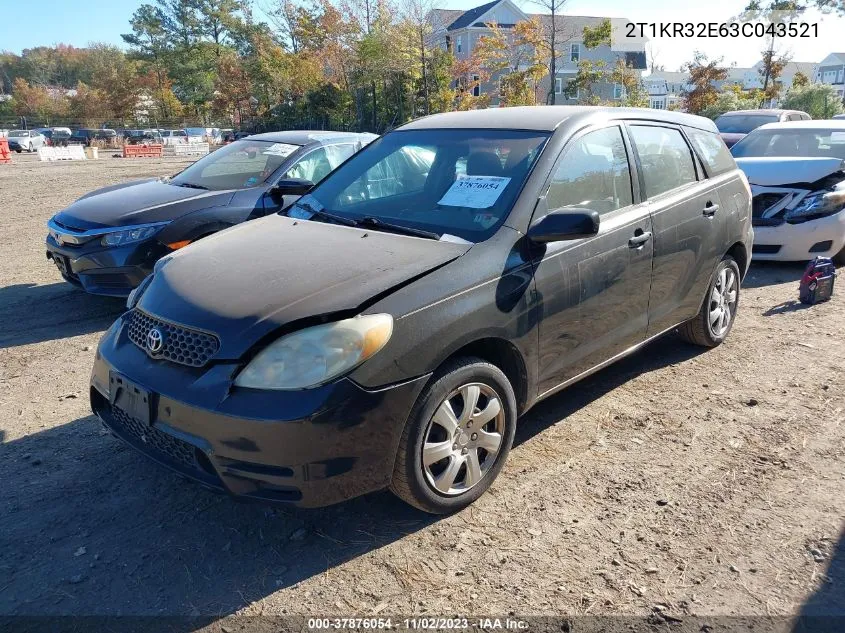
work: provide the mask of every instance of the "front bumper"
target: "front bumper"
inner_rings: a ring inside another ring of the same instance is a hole
[[[167,247],[152,239],[130,245],[115,247],[103,247],[97,239],[79,246],[59,245],[52,236],[48,235],[46,242],[46,257],[55,263],[64,279],[92,294],[125,297],[152,271],[156,261],[170,251]]]
[[[806,221],[799,224],[784,223],[778,226],[755,226],[754,231],[754,242],[751,257],[756,260],[791,261],[807,261],[817,256],[832,257],[838,254],[845,246],[845,211],[841,211],[833,215]]]
[[[346,378],[318,388],[292,392],[274,392],[231,388],[231,381],[240,364],[222,361],[196,369],[152,358],[129,340],[121,318],[108,330],[98,348],[91,378],[91,408],[116,436],[152,459],[208,487],[240,497],[312,507],[328,505],[386,487],[390,483],[396,451],[408,415],[428,376],[376,390],[367,390]],[[123,377],[149,391],[151,409],[148,423],[129,415],[109,401],[116,379]]]

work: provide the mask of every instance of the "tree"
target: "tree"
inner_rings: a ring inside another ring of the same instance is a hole
[[[828,119],[843,112],[842,98],[830,84],[810,84],[801,86],[793,86],[787,93],[781,105],[786,109],[793,109],[806,112],[814,119]]]
[[[571,39],[574,34],[566,31],[561,13],[568,0],[531,0],[531,2],[541,7],[549,15],[544,15],[540,22],[542,30],[542,36],[538,38],[537,47],[546,61],[548,74],[550,78],[549,89],[546,98],[546,104],[555,104],[555,81],[557,74],[557,59],[564,44]]]
[[[730,89],[718,95],[715,102],[701,111],[700,115],[711,119],[715,119],[725,112],[748,109],[756,109],[759,102],[758,94],[752,93],[751,95],[745,94],[740,90],[736,90]]]
[[[499,101],[501,106],[526,105],[535,105],[537,101],[536,93],[540,80],[547,74],[547,69],[540,56],[537,44],[543,39],[541,23],[535,19],[531,21],[518,23],[511,29],[505,29],[496,24],[486,24],[489,33],[479,37],[474,48],[473,53],[481,81],[489,81],[490,77],[499,76]]]
[[[98,127],[105,121],[107,114],[104,95],[97,90],[91,88],[83,82],[78,82],[75,94],[69,97],[69,113],[73,120],[81,123],[86,126],[94,127]]]
[[[687,63],[682,66],[682,71],[688,72],[690,76],[689,84],[693,89],[683,91],[682,96],[683,107],[688,112],[697,114],[716,103],[719,94],[714,83],[727,79],[728,69],[721,66],[723,58],[711,60],[702,52],[696,50],[693,61]]]
[[[802,71],[798,71],[793,75],[792,82],[792,87],[801,87],[806,86],[810,83],[808,78]]]
[[[770,103],[777,100],[780,95],[781,85],[779,80],[785,68],[789,61],[789,55],[782,55],[778,56],[774,48],[774,38],[772,38],[772,46],[762,52],[762,65],[757,69],[762,81],[762,89],[760,93],[760,99],[759,106],[762,107],[768,102]]]

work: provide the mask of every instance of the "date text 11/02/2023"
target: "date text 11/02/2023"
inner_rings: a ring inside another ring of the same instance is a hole
[[[757,38],[769,37],[792,38],[818,38],[819,23],[795,22],[788,23],[738,22],[721,23],[711,22],[627,22],[625,26],[625,38],[663,37],[672,38]]]
[[[490,631],[502,630],[507,631],[526,631],[529,627],[529,622],[517,618],[507,617],[478,617],[474,618],[456,617],[433,617],[390,618],[309,618],[307,622],[308,631],[343,630],[405,630],[409,631],[418,630],[428,631],[449,630],[464,630],[468,629]]]

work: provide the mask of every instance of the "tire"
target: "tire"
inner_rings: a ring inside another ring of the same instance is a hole
[[[843,247],[838,253],[831,258],[835,266],[840,267],[845,267],[845,247]]]
[[[468,357],[451,362],[438,371],[420,395],[411,412],[400,441],[390,488],[392,492],[409,504],[429,513],[442,514],[455,512],[471,504],[487,490],[503,467],[513,442],[517,417],[514,390],[504,373],[497,367],[478,358]],[[475,398],[474,416],[464,410],[464,401]],[[426,443],[430,447],[425,461],[423,448]]]
[[[731,256],[727,255],[718,263],[697,316],[680,326],[679,331],[680,336],[689,343],[710,348],[716,347],[726,339],[732,328],[739,305],[740,293],[740,272],[736,262]]]
[[[15,149],[16,153],[20,154],[22,151],[22,149],[16,149],[16,151]]]

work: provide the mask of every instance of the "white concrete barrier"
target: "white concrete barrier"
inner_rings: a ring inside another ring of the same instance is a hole
[[[48,162],[65,160],[86,160],[84,148],[80,145],[72,145],[65,147],[43,147],[38,149],[39,160]]]
[[[164,154],[169,156],[202,155],[208,154],[210,150],[208,143],[190,143],[188,144],[165,145],[164,150]]]

